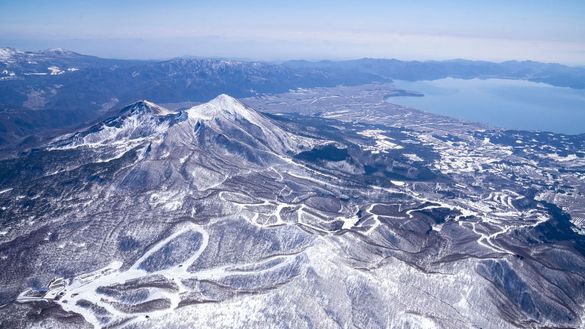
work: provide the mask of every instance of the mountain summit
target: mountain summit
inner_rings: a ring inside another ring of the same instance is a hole
[[[260,113],[246,106],[236,99],[225,94],[221,94],[209,102],[204,104],[198,105],[187,110],[189,121],[195,125],[200,137],[208,131],[227,137],[226,142],[245,144],[261,150],[283,154],[293,154],[310,147],[312,143],[306,138],[302,138],[284,130],[273,121]]]
[[[130,147],[143,143],[152,143],[151,147],[164,146],[173,148],[176,152],[178,148],[199,148],[209,154],[215,152],[222,155],[237,154],[257,162],[266,157],[281,157],[294,154],[312,147],[315,142],[309,138],[299,136],[285,130],[270,118],[246,106],[231,96],[223,94],[206,103],[195,106],[185,111],[173,112],[161,106],[146,100],[139,101],[128,106],[121,110],[119,115],[76,133],[60,137],[51,143],[52,148],[68,149],[86,147],[118,148],[123,153]]]
[[[147,100],[142,100],[134,103],[123,108],[119,113],[131,112],[129,113],[144,112],[150,112],[156,115],[162,116],[167,115],[173,113],[170,110]]]
[[[173,112],[150,101],[142,100],[125,107],[118,115],[78,132],[60,137],[49,144],[48,150],[73,150],[83,153],[86,164],[110,162],[127,158],[133,159],[128,165],[128,171],[124,178],[118,179],[116,184],[124,189],[139,190],[157,189],[165,182],[174,181],[178,184],[187,184],[185,188],[201,190],[207,189],[220,183],[228,177],[246,172],[262,170],[268,166],[274,166],[290,163],[293,156],[318,144],[315,140],[295,134],[282,127],[278,122],[246,106],[234,98],[223,94],[210,101],[183,111]],[[191,173],[185,177],[185,172]]]
[[[239,118],[243,118],[251,122],[259,120],[259,114],[253,110],[248,108],[238,100],[226,94],[220,94],[209,102],[195,106],[188,110],[189,117],[195,120],[202,120],[207,121],[219,117],[228,118],[232,120]]]

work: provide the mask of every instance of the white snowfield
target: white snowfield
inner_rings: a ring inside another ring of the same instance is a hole
[[[59,67],[55,66],[51,66],[47,68],[50,72],[50,75],[59,75],[65,73],[65,71],[62,71]]]
[[[52,300],[61,306],[65,311],[77,313],[96,328],[102,328],[103,325],[92,310],[80,305],[79,301],[87,301],[105,310],[117,319],[130,319],[127,324],[139,320],[141,316],[157,316],[174,311],[179,305],[180,297],[187,290],[183,284],[183,280],[197,277],[197,273],[191,273],[187,270],[207,246],[208,236],[207,232],[194,224],[188,223],[176,229],[174,233],[160,241],[145,253],[129,268],[125,270],[121,269],[123,264],[116,260],[106,267],[73,279],[71,281],[60,279],[54,280],[43,297],[30,297],[31,290],[24,291],[16,301],[23,302],[30,302],[40,300]],[[129,314],[116,308],[117,301],[98,292],[98,288],[122,284],[154,275],[161,275],[177,285],[179,291],[169,292],[162,289],[150,289],[148,300],[166,299],[170,301],[170,307],[163,310]],[[199,233],[201,237],[201,244],[198,250],[194,250],[190,258],[180,264],[155,272],[148,272],[140,268],[143,262],[170,242],[177,237],[189,231]]]
[[[375,138],[375,146],[365,146],[363,150],[370,150],[373,154],[382,153],[386,153],[390,150],[402,149],[403,147],[390,141],[393,140],[389,137],[384,135],[384,131],[377,129],[370,130],[364,130],[358,134],[368,137]]]

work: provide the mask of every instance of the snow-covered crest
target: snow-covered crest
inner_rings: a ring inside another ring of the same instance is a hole
[[[223,133],[227,130],[236,129],[242,132],[246,135],[256,140],[273,151],[280,153],[295,153],[303,149],[311,147],[316,142],[308,138],[299,136],[285,130],[269,118],[254,110],[249,108],[238,100],[225,94],[221,94],[207,103],[195,106],[187,110],[188,116],[188,121],[194,124],[201,123],[207,127],[212,129],[219,133]]]
[[[130,108],[130,111],[133,112],[137,110],[144,110],[149,111],[154,114],[157,115],[164,116],[172,113],[174,112],[172,112],[166,108],[147,100],[141,100],[125,108],[126,109]],[[123,113],[126,110],[122,110]]]
[[[82,147],[118,147],[125,150],[134,146],[139,143],[155,140],[165,140],[171,144],[177,143],[195,146],[201,143],[201,138],[208,138],[214,134],[228,137],[231,141],[254,148],[258,148],[284,155],[298,152],[311,147],[316,141],[287,131],[269,118],[254,110],[249,108],[234,98],[223,93],[207,103],[195,106],[183,112],[174,112],[147,100],[141,100],[130,105],[121,110],[119,116],[112,118],[81,131],[58,138],[50,144],[50,148],[68,149]],[[207,137],[198,136],[194,133],[203,125],[207,132]]]
[[[64,149],[82,147],[98,147],[108,145],[117,145],[124,146],[124,144],[141,141],[148,138],[157,136],[167,131],[170,122],[157,119],[173,113],[165,108],[147,100],[142,100],[127,106],[120,111],[121,115],[117,117],[112,118],[79,132],[62,136],[54,140],[51,144],[51,148]]]
[[[0,48],[0,61],[4,61],[8,62],[13,60],[13,57],[19,55],[20,55],[25,53],[21,51],[13,48],[6,47],[4,48]]]
[[[209,121],[215,118],[222,118],[231,120],[241,118],[245,119],[251,123],[257,125],[261,125],[259,121],[262,121],[261,116],[256,112],[247,108],[246,106],[236,99],[226,94],[221,94],[212,100],[206,103],[192,107],[188,111],[189,118],[195,120]]]

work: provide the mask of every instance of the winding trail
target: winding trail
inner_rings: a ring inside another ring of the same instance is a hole
[[[163,315],[171,312],[178,307],[181,300],[181,295],[188,290],[183,284],[183,280],[196,277],[194,273],[188,272],[188,268],[199,258],[208,245],[209,237],[207,231],[192,223],[183,223],[171,235],[160,241],[147,251],[127,270],[121,270],[123,263],[119,261],[115,261],[103,268],[77,277],[70,281],[62,279],[55,280],[49,287],[49,291],[42,297],[31,297],[27,296],[30,290],[23,292],[16,301],[23,302],[44,301],[50,300],[60,305],[65,311],[79,314],[95,328],[101,328],[109,325],[118,320],[126,320],[125,325],[137,321],[146,316],[150,317]],[[120,302],[98,292],[98,288],[125,284],[125,283],[147,278],[154,275],[159,275],[177,284],[178,290],[174,291],[166,289],[149,289],[148,298],[141,303],[163,299],[170,301],[170,307],[154,311],[125,313],[114,306]],[[149,272],[140,268],[141,264],[154,254],[179,236],[190,231],[201,234],[201,243],[199,247],[186,261],[159,271]],[[112,320],[105,323],[95,314],[100,312],[100,309],[110,314],[104,318]],[[95,310],[83,305],[94,304]]]

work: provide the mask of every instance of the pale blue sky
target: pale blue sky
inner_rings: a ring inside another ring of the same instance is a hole
[[[297,1],[194,1],[180,0],[80,1],[0,0],[0,45],[34,50],[52,47],[61,47],[106,57],[131,58],[165,58],[184,55],[230,57],[271,60],[298,58],[317,59],[337,59],[367,57],[411,59],[439,59],[462,58],[492,60],[525,59],[581,65],[585,65],[585,1],[507,0],[442,1],[438,0],[398,1],[303,0]]]

